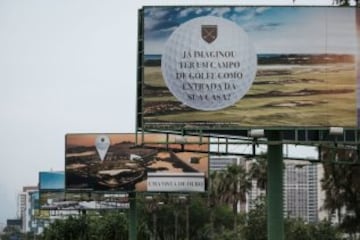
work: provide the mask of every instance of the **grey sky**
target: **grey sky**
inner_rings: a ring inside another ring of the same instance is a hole
[[[16,218],[16,197],[23,185],[37,185],[38,171],[57,170],[64,170],[64,139],[66,133],[95,132],[134,132],[135,128],[137,18],[137,10],[144,5],[202,5],[206,4],[217,5],[237,5],[241,4],[254,5],[266,5],[269,1],[246,0],[208,1],[201,0],[163,1],[75,0],[69,1],[47,0],[0,0],[0,137],[0,223],[5,223],[7,218]],[[319,0],[315,1],[297,0],[297,4],[317,4],[322,5],[331,4],[333,0]],[[292,0],[273,0],[271,5],[292,4]]]
[[[183,8],[155,8],[149,7],[145,9],[144,30],[145,28],[144,41],[145,54],[162,54],[166,42],[179,25],[196,17],[207,15],[219,16],[231,20],[244,29],[253,43],[258,54],[281,53],[328,53],[353,54],[357,52],[355,9],[351,8],[336,8],[332,7],[328,8],[304,7],[300,8],[288,7],[267,7],[260,6],[256,7],[239,7],[233,8],[229,7]]]

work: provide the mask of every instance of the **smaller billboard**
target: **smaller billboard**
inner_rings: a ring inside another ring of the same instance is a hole
[[[40,195],[40,205],[42,210],[49,210],[53,212],[59,210],[67,211],[76,210],[93,210],[120,209],[125,209],[129,208],[128,198],[127,194],[107,193],[75,192],[42,192]]]
[[[49,172],[40,172],[39,175],[39,187],[40,191],[47,190],[51,190],[53,191],[60,190],[60,191],[64,189],[65,187],[65,175],[64,171],[54,171]]]
[[[137,139],[136,134],[68,134],[66,137],[66,150],[65,169],[66,189],[83,191],[144,192],[152,191],[157,192],[205,192],[208,173],[208,150],[209,148],[208,139],[204,138],[202,144],[186,144],[195,140],[185,137],[181,137],[181,141],[176,139],[176,136],[167,136],[164,134],[153,134],[149,135],[145,134],[143,138]],[[191,185],[197,185],[196,188]],[[189,183],[194,180],[193,184]]]
[[[65,171],[55,171],[53,172],[39,172],[39,179],[40,193],[38,193],[37,203],[39,208],[41,209],[37,212],[42,213],[40,210],[44,210],[43,213],[47,213],[45,210],[53,211],[51,213],[58,210],[81,210],[104,209],[120,209],[129,207],[127,195],[121,194],[115,194],[84,192],[65,192]]]

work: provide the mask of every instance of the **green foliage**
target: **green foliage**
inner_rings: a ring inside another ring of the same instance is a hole
[[[232,207],[233,211],[233,217],[234,221],[233,226],[233,230],[236,231],[237,227],[237,210],[238,204],[239,202],[241,207],[243,205],[241,204],[246,202],[246,193],[251,189],[251,183],[248,175],[245,168],[241,165],[234,164],[228,166],[225,171],[222,171],[211,177],[212,183],[211,191],[213,191],[212,196],[213,198],[218,200],[218,203],[226,204]]]
[[[82,215],[78,217],[70,217],[65,220],[57,220],[44,230],[41,239],[44,240],[105,240],[111,239],[116,240],[123,240],[127,239],[128,231],[127,225],[128,227],[126,215],[125,217],[123,213],[113,213],[102,216],[90,216]]]
[[[255,204],[255,208],[246,213],[240,213],[236,214],[238,225],[236,229],[233,228],[233,214],[232,207],[226,204],[221,204],[215,205],[209,208],[207,196],[199,194],[191,194],[191,200],[181,204],[170,197],[161,200],[167,200],[158,208],[151,210],[156,212],[156,225],[153,221],[154,212],[148,211],[145,205],[146,203],[139,200],[138,218],[138,240],[144,240],[153,239],[154,227],[156,227],[156,232],[157,240],[182,240],[186,239],[186,221],[189,221],[189,235],[191,240],[231,240],[235,239],[258,240],[267,240],[267,234],[266,206],[264,198],[258,199]],[[58,220],[51,224],[44,232],[42,236],[36,236],[40,240],[124,240],[128,239],[128,225],[127,214],[120,212],[110,212],[106,214],[93,216],[84,215],[77,217],[70,217],[66,220]],[[309,224],[297,219],[286,219],[285,224],[285,235],[287,240],[317,240],[321,239],[332,240],[340,240],[338,229],[327,222],[322,222],[313,224]],[[175,225],[175,216],[177,219],[177,225]],[[189,215],[187,219],[187,206]],[[177,232],[177,238],[174,237]]]
[[[92,234],[91,239],[105,240],[112,239],[116,239],[123,240],[127,239],[128,231],[128,224],[126,216],[122,213],[110,213],[98,218],[97,218],[92,221],[90,226],[93,230],[91,232]]]
[[[251,179],[255,179],[257,182],[257,186],[259,189],[266,190],[267,184],[267,155],[265,154],[261,155],[256,157],[256,158],[251,165],[249,173],[249,176]]]
[[[358,165],[341,164],[342,161],[351,162],[357,161],[357,154],[355,149],[337,149],[322,147],[322,157],[324,161],[324,176],[322,180],[322,187],[325,192],[325,202],[323,207],[331,213],[337,213],[337,216],[340,221],[340,228],[347,233],[352,234],[360,232],[360,166]]]
[[[263,198],[259,198],[255,203],[255,208],[250,210],[247,216],[247,222],[242,231],[245,239],[250,240],[266,240],[267,238],[267,229],[266,231],[267,225],[266,212],[265,199]]]
[[[328,222],[325,221],[317,223],[309,224],[300,219],[287,219],[285,226],[285,234],[287,240],[316,240],[320,239],[333,240],[340,240],[340,234],[338,230]]]
[[[338,229],[330,224],[329,222],[307,223],[300,219],[285,219],[285,239],[290,240],[317,240],[321,239],[332,240],[340,240],[340,233]],[[246,224],[243,226],[242,233],[244,239],[249,240],[267,240],[267,227],[266,210],[265,199],[260,197],[255,204],[255,208],[249,211]]]
[[[20,239],[24,238],[24,235],[21,233],[19,228],[17,227],[12,226],[8,226],[2,231],[4,232],[0,237],[1,240],[7,240],[16,239],[16,238]]]
[[[210,194],[188,194],[186,199],[182,198],[175,194],[154,194],[150,201],[139,193],[137,201],[138,223],[138,240],[147,240],[151,239],[162,240],[181,240],[186,239],[188,234],[191,240],[223,240],[230,239],[267,240],[267,212],[265,198],[261,197],[255,203],[255,207],[247,213],[239,213],[235,207],[239,201],[246,201],[245,196],[249,186],[249,179],[258,179],[263,178],[266,183],[266,176],[259,176],[264,174],[266,167],[266,161],[258,158],[257,165],[252,170],[250,175],[240,166],[234,165],[223,171],[210,174]],[[41,240],[123,240],[128,239],[128,223],[127,214],[112,211],[105,214],[98,214],[94,216],[83,215],[69,218],[62,221],[58,220],[53,223],[45,230]],[[359,207],[358,198],[360,191],[356,186],[360,185],[360,172],[352,172],[346,167],[338,167],[326,164],[325,169],[326,177],[323,182],[323,186],[328,193],[327,197],[334,198],[328,203],[328,207],[338,208],[342,206],[336,198],[340,198],[347,208],[356,212]],[[356,233],[360,225],[357,215],[346,215],[340,229],[333,226],[328,222],[308,223],[298,219],[285,219],[285,236],[287,240],[316,240],[320,239],[333,240],[339,240],[340,230],[345,228],[348,233]]]

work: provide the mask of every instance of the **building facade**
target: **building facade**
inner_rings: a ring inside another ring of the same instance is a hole
[[[320,181],[322,177],[321,164],[310,164],[306,161],[288,160],[284,160],[285,165],[283,173],[283,198],[284,216],[292,218],[300,218],[309,223],[315,222],[325,217],[318,216],[322,214],[320,210],[324,200],[321,188],[321,183]],[[232,156],[210,156],[210,171],[216,171],[225,170],[228,165],[235,164],[240,164],[244,166],[248,172],[249,172],[254,161],[253,159],[246,159],[242,157]],[[246,212],[255,207],[256,200],[261,196],[265,196],[265,190],[258,188],[256,180],[251,180],[252,189],[247,193]]]
[[[310,223],[318,221],[318,208],[318,178],[317,176],[318,172],[318,168],[317,164],[308,164],[300,163],[296,161],[286,161],[285,166],[283,180],[284,178],[284,216],[292,218],[300,218]]]

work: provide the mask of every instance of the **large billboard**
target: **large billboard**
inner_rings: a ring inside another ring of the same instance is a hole
[[[141,40],[139,46],[140,60],[138,116],[138,127],[142,129],[180,129],[184,128],[227,129],[286,127],[327,127],[332,126],[357,127],[357,110],[360,105],[357,100],[359,77],[359,37],[357,30],[360,26],[360,10],[355,8],[313,7],[216,7],[161,6],[163,7],[144,7],[140,12]]]
[[[209,147],[208,140],[204,139],[202,144],[194,144],[188,143],[193,137],[182,137],[178,139],[174,136],[167,136],[164,134],[145,134],[143,138],[138,138],[137,134],[67,134],[66,139],[65,170],[66,190],[96,191],[117,192],[203,192],[206,190],[208,174],[208,151]],[[174,140],[170,144],[170,139]]]

